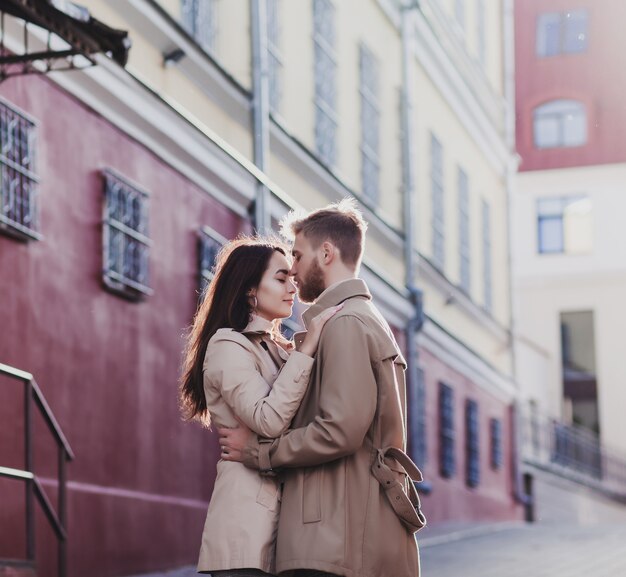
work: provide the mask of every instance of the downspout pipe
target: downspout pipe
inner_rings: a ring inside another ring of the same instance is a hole
[[[419,9],[417,0],[410,0],[401,6],[402,81],[401,119],[402,125],[403,191],[404,225],[405,238],[404,243],[405,282],[414,313],[406,322],[405,333],[407,357],[408,405],[407,413],[409,440],[412,450],[412,456],[418,465],[423,465],[424,455],[417,454],[416,447],[421,446],[417,437],[419,433],[417,411],[424,409],[416,406],[418,387],[418,359],[417,336],[424,324],[423,294],[417,285],[417,269],[416,228],[417,217],[414,172],[415,153],[414,149],[412,120],[413,108],[411,74],[411,24],[413,11]],[[424,482],[418,485],[418,489],[423,492],[430,492],[431,485]]]
[[[252,51],[252,66],[253,84],[252,107],[253,143],[253,162],[262,172],[266,173],[269,165],[269,130],[270,126],[269,101],[269,66],[267,29],[267,0],[250,0]],[[253,219],[255,231],[259,234],[267,233],[271,227],[269,191],[265,185],[257,181],[255,200],[253,206]]]
[[[515,47],[514,6],[513,0],[503,0],[503,22],[504,94],[506,103],[505,124],[505,141],[511,156],[506,168],[506,199],[508,231],[509,313],[509,329],[511,353],[511,372],[518,387],[515,348],[515,292],[513,286],[513,239],[512,230],[514,221],[512,211],[512,205],[514,181],[517,170],[518,161],[515,151],[516,142],[515,137]],[[518,388],[518,394],[511,411],[512,429],[512,473],[514,481],[514,487],[513,491],[515,500],[529,509],[533,506],[532,496],[525,493],[522,469],[522,428],[523,422]]]

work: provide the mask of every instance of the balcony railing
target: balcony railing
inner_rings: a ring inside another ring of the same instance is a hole
[[[530,408],[521,411],[522,456],[525,462],[595,488],[626,502],[626,455],[605,446],[594,432],[579,426],[566,424]]]

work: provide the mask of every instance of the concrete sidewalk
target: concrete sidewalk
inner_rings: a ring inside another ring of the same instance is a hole
[[[418,533],[422,562],[422,577],[626,577],[626,522],[597,524],[584,526],[565,523],[536,524],[508,523],[472,525],[464,524],[449,524],[426,528]],[[195,567],[190,566],[166,572],[146,574],[137,577],[192,577],[196,575]]]

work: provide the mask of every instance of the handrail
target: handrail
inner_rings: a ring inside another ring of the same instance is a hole
[[[33,389],[34,397],[36,402],[39,407],[43,417],[51,431],[56,438],[59,444],[63,446],[68,460],[71,461],[75,458],[74,454],[66,438],[63,433],[50,408],[37,383],[33,378],[31,382]]]
[[[66,489],[66,477],[65,466],[67,461],[75,460],[74,454],[68,442],[32,374],[4,364],[0,363],[0,375],[4,375],[20,381],[24,384],[24,430],[25,466],[24,470],[0,466],[0,477],[7,477],[25,482],[26,488],[25,512],[26,518],[26,552],[28,561],[35,562],[35,520],[32,497],[36,497],[57,537],[58,543],[58,573],[60,577],[66,577],[67,570]],[[51,503],[38,477],[34,472],[33,461],[33,432],[32,407],[34,401],[57,444],[59,450],[58,461],[58,494],[57,513]]]

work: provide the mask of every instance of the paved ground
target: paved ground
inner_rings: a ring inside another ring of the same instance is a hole
[[[422,561],[422,577],[626,577],[626,523],[600,524],[585,526],[561,523],[547,524],[519,524],[483,525],[477,527],[453,526],[434,528],[419,533]],[[191,577],[197,574],[192,566],[169,572],[145,575],[141,577]]]
[[[422,550],[422,577],[626,577],[626,523],[583,526],[556,524],[509,526],[496,531],[480,535],[470,536],[454,541],[429,544],[426,538]]]

